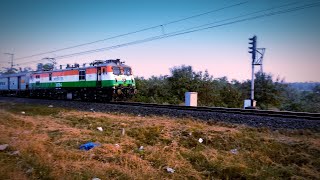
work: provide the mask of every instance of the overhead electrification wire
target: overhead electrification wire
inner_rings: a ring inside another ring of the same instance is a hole
[[[188,30],[195,29],[202,27],[208,26],[210,25],[219,23],[224,22],[231,20],[238,19],[242,17],[244,17],[256,14],[269,11],[281,8],[290,6],[294,5],[299,4],[302,2],[300,1],[296,1],[294,2],[285,4],[275,7],[273,7],[266,9],[253,12],[244,14],[237,16],[221,20],[205,24],[197,26],[196,26],[189,28],[178,31],[175,32],[183,32]]]
[[[233,24],[257,19],[265,17],[273,16],[275,15],[287,13],[304,9],[309,8],[315,7],[320,5],[320,1],[319,1],[315,3],[306,4],[304,5],[291,8],[268,13],[264,13],[264,14],[246,18],[241,19],[212,26],[205,27],[192,30],[177,31],[172,33],[167,34],[158,36],[155,36],[143,39],[130,42],[117,45],[103,48],[96,49],[69,54],[58,56],[57,55],[56,59],[60,59],[72,57],[82,55],[98,52],[114,49],[127,46],[143,43],[165,38],[172,37],[184,34],[210,29],[219,27]],[[35,62],[39,62],[39,60],[35,61],[31,61],[28,63]],[[210,23],[212,24],[216,23],[215,21],[214,23]],[[241,17],[243,16],[242,14]]]
[[[216,9],[210,11],[195,15],[180,19],[169,22],[162,24],[146,28],[135,31],[130,32],[114,36],[103,39],[90,42],[77,45],[71,46],[64,48],[54,50],[27,56],[14,59],[15,61],[18,60],[34,57],[51,53],[53,53],[61,51],[75,48],[93,44],[121,37],[129,35],[134,34],[145,31],[165,26],[166,25],[177,23],[183,21],[194,18],[209,14],[220,11],[230,8],[238,6],[243,5],[249,2],[250,1],[246,1],[242,2],[234,4],[220,8]]]
[[[314,3],[301,6],[295,7],[289,9],[281,10],[274,12],[267,13],[260,15],[255,16],[233,21],[220,24],[212,26],[201,28],[193,30],[185,31],[181,32],[181,31],[163,35],[159,36],[155,36],[139,40],[113,46],[86,51],[70,54],[55,57],[57,58],[55,59],[61,59],[76,56],[88,54],[96,52],[104,51],[118,48],[126,46],[138,44],[166,38],[190,33],[219,27],[233,24],[256,19],[265,17],[277,15],[304,9],[319,6],[320,2],[316,2],[318,3]]]

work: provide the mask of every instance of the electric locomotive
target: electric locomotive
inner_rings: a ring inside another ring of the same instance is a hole
[[[97,60],[93,62],[87,67],[85,63],[81,68],[79,64],[77,64],[70,66],[69,64],[64,70],[60,65],[60,69],[45,71],[38,71],[20,74],[13,74],[0,76],[0,93],[2,94],[22,96],[27,96],[39,98],[66,99],[97,100],[101,101],[124,100],[130,99],[136,92],[135,83],[131,67],[126,65],[118,59],[114,60]]]

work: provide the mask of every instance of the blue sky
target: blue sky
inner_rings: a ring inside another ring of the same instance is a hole
[[[285,78],[286,82],[303,81],[320,81],[320,33],[320,6],[293,12],[215,28],[188,34],[102,52],[58,60],[59,64],[91,62],[96,59],[120,58],[133,67],[135,75],[148,77],[152,75],[169,74],[169,68],[183,64],[193,66],[195,70],[202,71],[207,70],[215,77],[227,76],[229,80],[234,79],[240,80],[250,79],[250,54],[248,54],[248,38],[255,34],[258,38],[258,46],[266,48],[264,67],[265,72],[271,73],[276,77]],[[151,0],[147,1],[127,0],[106,0],[102,1],[92,0],[2,0],[0,10],[0,67],[8,66],[9,56],[2,54],[7,52],[14,53],[16,58],[49,51],[105,38],[165,23],[245,1],[202,0]],[[175,31],[225,19],[243,14],[291,3],[299,2],[289,8],[319,1],[310,0],[306,1],[295,1],[281,0],[277,1],[259,0],[250,0],[245,4],[177,23],[164,26],[165,34]],[[93,49],[111,46],[163,34],[160,27],[147,31],[70,50],[62,51],[15,61],[23,67],[28,66],[34,67],[36,63],[27,63],[47,57],[53,57]]]

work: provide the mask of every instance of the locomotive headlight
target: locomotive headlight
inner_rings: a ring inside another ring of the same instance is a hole
[[[118,89],[117,92],[118,95],[121,95],[123,93],[121,89]]]

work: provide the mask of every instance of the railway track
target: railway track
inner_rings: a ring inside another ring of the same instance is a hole
[[[173,117],[181,119],[186,118],[190,118],[213,123],[219,122],[231,124],[242,124],[254,127],[267,127],[273,129],[310,129],[320,131],[320,113],[289,112],[281,111],[267,111],[247,109],[207,107],[191,107],[171,105],[163,105],[143,103],[121,102],[102,103],[92,102],[73,101],[63,100],[56,100],[34,99],[22,98],[0,97],[0,102],[20,103],[31,104],[38,104],[46,106],[51,105],[54,107],[70,108],[82,111],[89,111],[111,113],[127,113],[143,117],[152,115]]]
[[[186,106],[168,105],[164,105],[148,103],[126,102],[112,102],[108,104],[125,105],[133,106],[148,107],[158,108],[173,109],[180,110],[195,111],[214,112],[229,113],[247,115],[267,116],[272,117],[294,118],[312,120],[320,120],[320,113],[297,112],[287,111],[272,111],[268,110],[246,109],[234,108],[212,107],[194,107]]]

